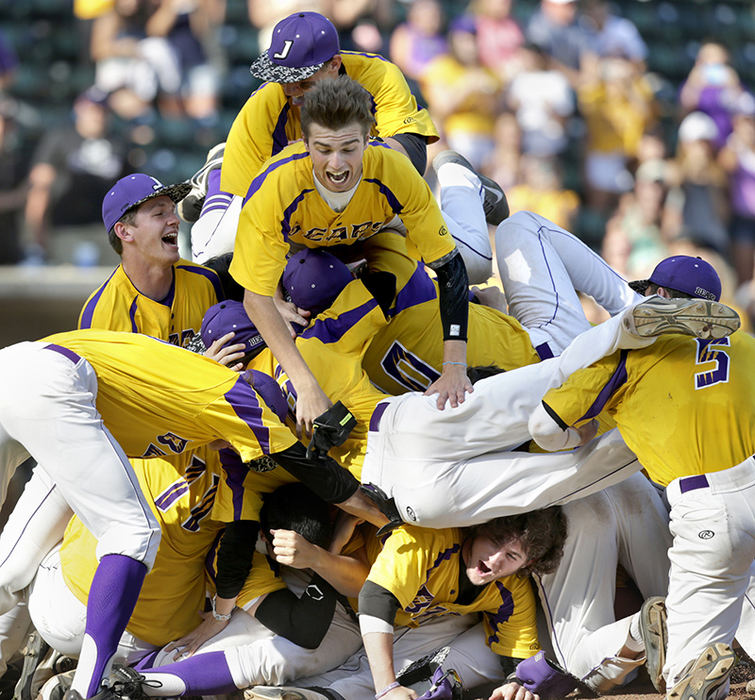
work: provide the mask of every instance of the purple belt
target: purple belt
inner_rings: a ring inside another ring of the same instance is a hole
[[[383,415],[389,404],[389,403],[384,401],[377,404],[370,419],[369,430],[373,432],[378,432],[379,428],[380,421]]]
[[[709,483],[705,474],[704,474],[680,478],[679,483],[681,493],[708,487]]]
[[[52,350],[64,356],[70,360],[75,364],[81,360],[81,357],[71,350],[62,346],[54,344],[49,344],[45,346],[44,345],[44,349]]]
[[[549,359],[554,357],[554,354],[549,346],[548,342],[544,342],[534,348],[541,360]]]

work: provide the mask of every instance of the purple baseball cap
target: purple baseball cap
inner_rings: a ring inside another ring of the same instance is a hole
[[[296,306],[311,311],[314,316],[329,307],[346,285],[354,279],[348,267],[335,256],[322,249],[313,249],[305,248],[289,258],[282,276],[282,284]]]
[[[138,206],[150,199],[164,195],[168,196],[176,203],[182,200],[191,190],[191,185],[187,182],[166,186],[161,183],[155,178],[142,173],[135,173],[119,179],[105,196],[102,205],[102,217],[105,228],[109,232],[128,210]]]
[[[200,336],[205,347],[209,347],[215,340],[232,331],[235,335],[231,342],[234,344],[243,343],[245,354],[241,361],[245,364],[258,354],[267,345],[261,335],[249,318],[242,303],[237,301],[224,301],[212,306],[205,312],[200,329]]]
[[[715,269],[707,262],[698,257],[679,255],[663,259],[654,269],[649,279],[633,281],[629,283],[630,287],[642,295],[651,283],[673,290],[680,291],[695,297],[717,301],[721,298],[721,281]]]
[[[332,22],[319,13],[309,11],[295,13],[283,19],[274,27],[270,47],[253,62],[250,68],[252,75],[264,81],[279,83],[293,83],[309,78],[321,68],[323,64],[340,52],[338,33]]]
[[[254,369],[246,371],[245,378],[252,386],[267,405],[278,417],[282,423],[285,419],[289,409],[287,401],[281,388],[273,378],[263,372]]]

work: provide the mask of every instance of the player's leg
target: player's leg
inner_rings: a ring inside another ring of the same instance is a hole
[[[750,458],[736,467],[698,477],[685,477],[672,481],[666,489],[671,508],[670,527],[674,539],[669,554],[671,565],[668,594],[666,600],[668,635],[667,657],[664,672],[668,690],[683,678],[687,665],[696,661],[711,644],[731,644],[738,626],[743,600],[749,586],[755,557],[755,540],[752,535],[755,530],[755,458]]]
[[[440,188],[440,203],[445,222],[464,260],[470,284],[479,284],[484,282],[492,275],[492,249],[484,208],[485,190],[479,176],[465,159],[451,151],[446,151],[435,158],[433,164]],[[506,201],[502,191],[498,187],[501,197]]]
[[[27,603],[23,598],[14,608],[0,616],[0,677],[7,671],[8,663],[18,652],[22,650],[31,630],[31,623]]]
[[[755,573],[754,571],[744,597],[741,616],[736,636],[737,641],[751,659],[755,658]]]
[[[577,292],[581,291],[594,297],[596,301],[613,315],[640,297],[596,254],[572,234],[543,217],[532,212],[517,212],[501,223],[496,231],[496,257],[510,312],[529,330],[535,347],[546,341],[554,354],[558,354],[576,334],[589,328]]]
[[[219,190],[219,170],[211,172],[210,183],[217,181],[218,193],[210,192],[205,201],[205,205],[201,217],[192,225],[191,234],[192,260],[199,263],[203,263],[213,257],[233,251],[243,201],[242,197],[229,195]]]
[[[54,481],[61,495],[97,539],[99,564],[89,593],[87,627],[73,688],[86,697],[95,694],[135,604],[144,576],[154,560],[161,531],[144,497],[131,467],[122,449],[103,425],[96,407],[97,377],[88,363],[66,349],[35,343],[14,358],[17,371],[22,378],[14,381],[10,391],[27,397],[26,405],[4,424],[11,437],[23,444]]]
[[[33,472],[0,535],[0,592],[9,605],[17,598],[16,594],[31,582],[41,561],[61,538],[73,512],[47,473],[41,467],[35,467]]]

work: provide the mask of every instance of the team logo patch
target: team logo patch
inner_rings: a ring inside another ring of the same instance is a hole
[[[406,514],[408,518],[412,521],[416,521],[417,519],[416,515],[413,509],[409,506],[407,506],[405,510],[406,510]]]
[[[312,599],[316,601],[321,601],[324,597],[322,590],[318,586],[314,584],[310,584],[306,589],[306,594]]]
[[[448,234],[448,230],[445,226],[441,226],[439,230],[439,234],[440,236],[444,236]]]
[[[708,540],[713,538],[715,534],[713,531],[709,530],[703,530],[698,533],[698,537],[703,540]]]

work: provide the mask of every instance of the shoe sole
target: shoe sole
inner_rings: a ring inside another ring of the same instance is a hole
[[[728,644],[717,643],[707,648],[700,656],[692,668],[683,679],[679,681],[667,695],[667,700],[712,700],[717,697],[717,692],[728,679],[736,659],[734,652]]]
[[[209,172],[222,166],[222,161],[224,156],[225,142],[218,144],[209,151],[204,165],[188,180],[192,188],[183,200],[178,203],[178,213],[181,218],[188,223],[196,222],[202,209],[207,192],[207,178]]]
[[[632,314],[636,334],[642,337],[653,337],[664,334],[675,333],[707,339],[719,339],[729,336],[742,325],[739,316],[734,310],[718,302],[701,300],[694,303],[678,306],[649,302],[643,302],[634,307]]]
[[[29,638],[22,652],[24,659],[21,674],[14,691],[13,700],[32,700],[31,689],[36,668],[45,656],[50,648],[38,632],[34,632]]]
[[[306,700],[306,696],[295,689],[290,689],[270,687],[265,687],[257,689],[253,688],[244,691],[244,700]]]
[[[664,693],[666,689],[665,682],[662,673],[665,662],[665,652],[667,644],[667,635],[665,601],[663,597],[658,596],[650,598],[644,602],[640,610],[640,628],[646,653],[646,667],[654,688],[660,693]]]
[[[446,163],[457,163],[475,173],[479,179],[485,191],[483,206],[487,223],[497,225],[509,216],[509,208],[505,194],[500,186],[492,179],[477,172],[468,160],[454,151],[446,151],[439,154],[433,161],[432,166],[436,173],[439,168]]]

